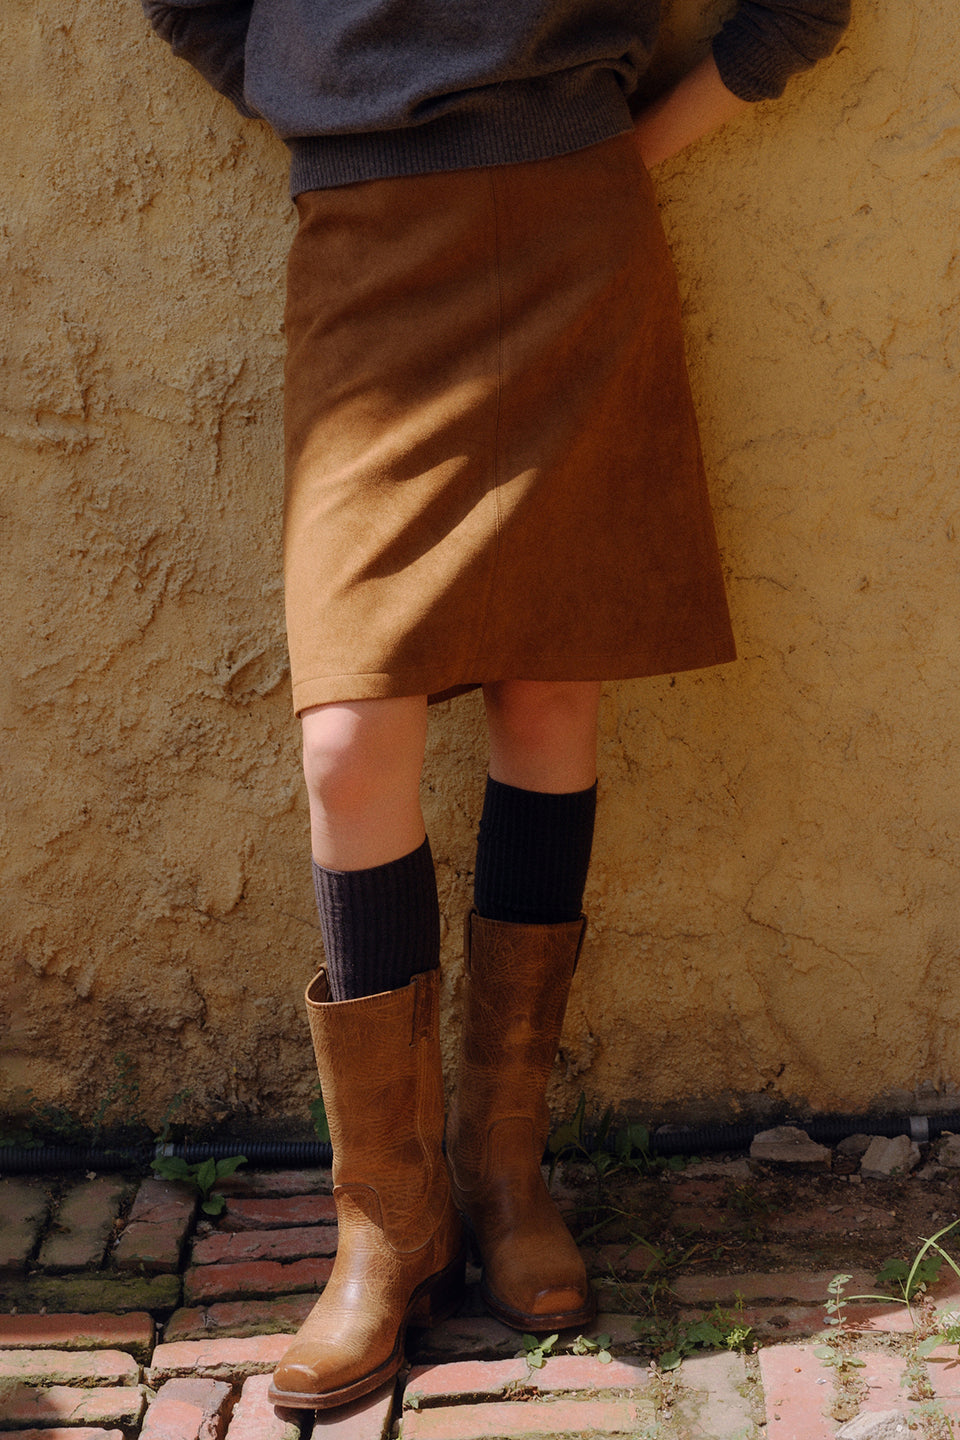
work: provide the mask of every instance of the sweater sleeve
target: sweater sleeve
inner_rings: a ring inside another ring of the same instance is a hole
[[[257,115],[244,100],[244,57],[246,36],[254,0],[183,0],[175,5],[159,0],[142,0],[143,8],[152,27],[170,46],[175,55],[188,61],[216,89],[229,98],[240,113],[248,118]]]
[[[850,19],[850,0],[742,0],[738,8],[713,41],[713,52],[721,78],[728,89],[743,99],[753,101],[780,97],[791,74],[810,67],[834,49]]]

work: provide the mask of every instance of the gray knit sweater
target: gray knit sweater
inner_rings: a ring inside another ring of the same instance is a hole
[[[262,116],[292,148],[291,192],[392,176],[546,158],[584,147],[630,129],[629,99],[649,62],[659,19],[659,0],[179,0],[141,0],[154,29],[246,115]],[[726,87],[748,101],[777,97],[789,76],[831,52],[849,19],[850,0],[742,0],[713,41],[714,55]]]

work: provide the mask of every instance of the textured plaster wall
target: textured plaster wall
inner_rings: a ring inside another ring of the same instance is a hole
[[[742,659],[734,667],[607,688],[602,709],[600,828],[587,901],[592,928],[571,1004],[556,1103],[578,1093],[646,1116],[725,1115],[788,1101],[821,1110],[890,1102],[959,1107],[960,1059],[957,731],[960,654],[957,185],[960,178],[960,45],[952,0],[855,1],[856,21],[835,58],[656,176],[684,293],[691,365]],[[299,996],[319,957],[294,722],[289,711],[278,567],[282,274],[291,225],[283,146],[210,93],[148,33],[134,0],[5,0],[0,23],[0,326],[0,472],[2,476],[2,1084],[8,1106],[33,1095],[90,1117],[122,1051],[139,1071],[142,1109],[154,1123],[175,1090],[193,1088],[187,1116],[305,1117],[312,1080]],[[481,707],[468,696],[432,716],[424,801],[440,874],[448,1012],[456,1011],[459,917],[467,901],[483,773]],[[690,0],[668,7],[660,78],[699,53],[722,8]]]

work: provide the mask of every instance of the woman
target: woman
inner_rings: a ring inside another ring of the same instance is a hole
[[[539,1164],[548,1126],[544,1095],[584,929],[581,905],[594,827],[598,685],[605,679],[667,673],[730,660],[734,653],[682,351],[677,293],[646,170],[761,99],[779,95],[788,76],[830,52],[848,20],[848,0],[743,0],[696,69],[635,120],[628,108],[655,42],[657,0],[143,0],[155,29],[247,115],[263,116],[289,144],[300,225],[290,256],[287,303],[285,577],[294,702],[302,721],[315,883],[327,962],[306,997],[332,1137],[340,1246],[330,1282],[274,1376],[272,1398],[281,1405],[323,1409],[366,1394],[398,1370],[406,1324],[428,1324],[456,1304],[463,1278],[463,1223],[481,1257],[485,1303],[505,1324],[535,1332],[588,1324],[595,1311],[582,1260],[544,1186]],[[445,1159],[438,1017],[439,924],[435,878],[418,797],[429,701],[482,685],[491,747],[470,917],[460,1070]]]

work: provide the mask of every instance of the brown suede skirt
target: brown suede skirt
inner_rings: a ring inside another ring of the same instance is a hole
[[[288,269],[284,560],[288,631],[295,709],[338,700],[425,694],[437,698],[500,679],[587,680],[669,673],[731,660],[734,649],[683,352],[676,284],[651,185],[628,134],[570,155],[539,162],[377,181],[303,194]]]

